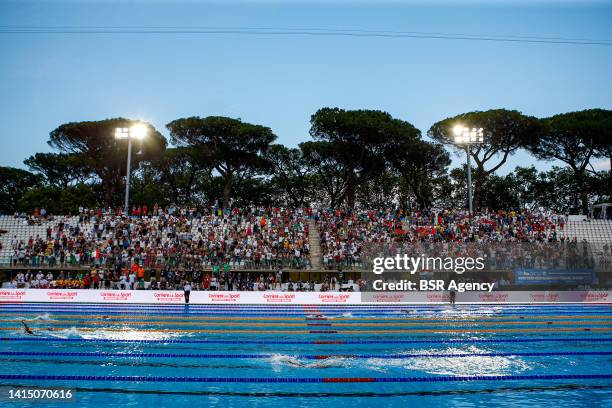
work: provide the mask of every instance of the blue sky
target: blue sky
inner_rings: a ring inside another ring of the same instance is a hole
[[[196,34],[0,34],[0,115],[2,126],[0,165],[23,167],[22,161],[34,152],[50,150],[46,143],[49,132],[62,123],[122,116],[150,121],[167,137],[165,124],[178,117],[224,115],[270,126],[279,137],[278,142],[291,146],[308,139],[309,118],[320,106],[381,109],[410,122],[425,132],[433,122],[462,112],[504,107],[539,116],[594,107],[612,109],[612,46],[516,43],[434,39]],[[55,1],[1,0],[0,5],[0,26],[171,26],[262,27],[308,29],[350,29],[579,38],[612,40],[612,1],[475,1],[461,2],[427,1],[299,1]],[[503,174],[518,165],[534,164],[543,169],[551,163],[538,163],[526,154],[519,154],[500,170]],[[456,166],[464,159],[454,156]]]

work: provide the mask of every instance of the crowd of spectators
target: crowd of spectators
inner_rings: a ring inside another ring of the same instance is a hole
[[[165,266],[172,268],[200,269],[228,263],[235,268],[275,269],[281,267],[303,269],[309,266],[309,251],[307,215],[303,209],[264,208],[234,209],[230,211],[215,209],[202,213],[187,209],[161,209],[156,206],[150,211],[145,207],[134,208],[132,217],[125,217],[109,211],[82,209],[77,217],[64,217],[65,222],[49,223],[45,236],[31,236],[26,240],[19,240],[15,237],[10,241],[13,252],[12,262],[13,266],[95,266],[118,272],[124,267],[136,263],[146,268]]]
[[[43,209],[33,216],[39,225],[46,226],[46,233],[21,240],[14,237],[10,243],[13,254],[11,264],[27,268],[80,268],[91,272],[39,273],[22,272],[10,283],[18,287],[169,289],[181,288],[185,281],[194,281],[194,290],[264,290],[277,288],[282,284],[288,290],[331,290],[344,284],[338,274],[322,277],[317,281],[293,281],[277,274],[280,269],[305,270],[311,269],[309,226],[315,225],[320,239],[321,260],[316,262],[325,270],[371,270],[370,260],[376,256],[392,256],[398,253],[466,257],[487,256],[486,267],[492,270],[509,270],[519,268],[592,268],[594,260],[585,241],[568,240],[558,232],[564,228],[565,216],[552,213],[482,211],[469,214],[463,210],[434,210],[407,212],[400,210],[341,210],[302,208],[295,209],[254,207],[225,210],[211,208],[201,212],[195,209],[169,207],[163,209],[156,205],[151,208],[134,206],[129,217],[119,211],[83,209],[76,216],[57,217],[53,222]],[[612,245],[604,245],[600,264],[611,265]],[[24,221],[31,225],[31,217],[25,217]],[[350,285],[363,286],[357,280]]]
[[[293,281],[289,275],[281,270],[258,273],[242,273],[229,271],[229,267],[226,263],[222,270],[204,271],[178,271],[166,270],[158,274],[152,275],[144,274],[143,268],[135,265],[131,270],[116,272],[98,269],[71,271],[39,271],[35,273],[30,270],[22,271],[17,271],[6,278],[5,288],[62,289],[95,289],[118,290],[181,290],[188,281],[194,291],[261,291],[270,290],[299,291],[313,291],[358,290],[364,287],[365,281],[342,280],[334,275],[327,274],[321,277],[321,281],[309,280],[299,280]]]
[[[463,210],[431,210],[419,212],[360,210],[349,212],[341,210],[329,210],[314,213],[321,238],[322,261],[326,268],[345,268],[354,266],[369,269],[369,261],[376,256],[392,256],[397,253],[473,257],[487,255],[487,268],[506,269],[510,268],[563,267],[573,268],[592,267],[595,261],[586,242],[579,242],[575,239],[567,239],[558,232],[564,228],[565,216],[552,213],[521,213],[513,211],[484,211],[471,214]],[[603,252],[609,259],[612,246],[604,245]]]

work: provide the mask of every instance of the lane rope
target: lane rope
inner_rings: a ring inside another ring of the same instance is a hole
[[[0,380],[29,380],[78,381],[149,382],[164,382],[213,383],[384,383],[418,383],[441,382],[505,381],[565,380],[589,380],[612,379],[612,374],[574,374],[552,375],[502,375],[480,376],[449,376],[407,377],[390,377],[386,378],[376,377],[317,377],[311,378],[299,377],[295,378],[287,377],[282,378],[276,377],[180,377],[155,376],[99,376],[77,375],[34,375],[12,374],[0,374]]]
[[[147,325],[167,325],[174,326],[215,327],[345,327],[349,328],[356,327],[410,327],[439,326],[444,327],[451,326],[455,327],[498,326],[502,326],[559,325],[572,326],[581,325],[585,326],[592,325],[599,326],[608,325],[612,326],[612,320],[606,321],[582,321],[578,320],[564,321],[555,321],[551,320],[539,321],[500,321],[496,322],[484,321],[435,321],[413,322],[387,322],[349,323],[336,323],[332,321],[314,323],[310,322],[293,323],[279,322],[225,322],[221,321],[209,322],[204,322],[200,321],[192,322],[144,321],[124,321],[102,320],[103,321],[71,320],[67,319],[56,322],[53,326],[70,327],[76,324],[86,326],[109,325],[134,325],[138,326]],[[0,319],[0,323],[15,323],[15,319]],[[42,322],[46,322],[50,320],[39,320]]]
[[[559,356],[597,356],[612,355],[612,351],[577,351],[575,352],[528,352],[454,353],[432,354],[420,354],[416,353],[408,354],[364,354],[354,355],[350,354],[344,355],[293,355],[290,357],[315,360],[334,358],[361,359],[402,359],[425,358],[457,358],[480,357],[509,357],[513,356],[532,357]],[[38,352],[16,351],[2,351],[0,356],[31,356],[38,357],[42,356],[49,357],[90,357],[107,358],[111,357],[126,358],[183,358],[206,359],[266,359],[275,357],[275,354],[229,354],[169,353],[116,353],[94,352]]]

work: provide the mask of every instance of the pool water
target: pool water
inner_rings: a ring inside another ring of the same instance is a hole
[[[523,406],[612,406],[612,306],[604,304],[521,305],[391,306],[271,306],[40,304],[1,304],[0,309],[0,385],[3,395],[0,406],[66,407],[70,406],[123,407],[160,406],[289,407],[405,405],[474,407],[486,405]],[[73,388],[76,398],[71,402],[8,402],[6,391],[21,386]],[[23,332],[22,320],[33,330],[33,336]]]

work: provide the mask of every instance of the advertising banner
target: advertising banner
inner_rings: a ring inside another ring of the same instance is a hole
[[[377,292],[238,292],[194,291],[190,296],[190,304],[256,304],[281,305],[294,304],[298,305],[363,304],[396,304],[407,303],[422,304],[449,303],[449,293],[445,291]],[[74,303],[141,303],[164,304],[184,304],[184,294],[180,291],[144,291],[63,289],[1,289],[0,294],[0,303],[45,302]],[[515,303],[609,303],[611,298],[610,291],[497,291],[493,292],[471,291],[456,294],[456,302],[461,303],[492,304]]]

